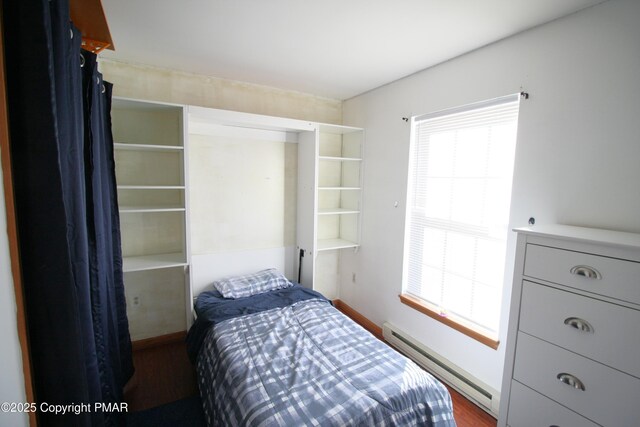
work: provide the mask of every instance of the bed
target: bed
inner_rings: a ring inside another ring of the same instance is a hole
[[[450,395],[445,387],[432,376],[376,338],[333,307],[331,302],[318,293],[288,281],[288,285],[254,292],[247,296],[230,298],[217,290],[204,292],[198,297],[195,307],[197,318],[189,332],[187,340],[190,355],[196,364],[199,387],[207,421],[210,426],[295,426],[307,425],[330,426],[455,426]]]

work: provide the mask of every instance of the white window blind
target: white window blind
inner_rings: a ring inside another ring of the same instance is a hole
[[[504,272],[519,100],[518,94],[458,108],[412,118],[412,141],[408,197],[404,292],[428,302],[443,315],[453,315],[492,335],[496,335],[499,321]]]

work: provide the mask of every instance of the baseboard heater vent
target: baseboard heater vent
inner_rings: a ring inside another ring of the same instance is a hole
[[[499,393],[490,387],[416,340],[394,326],[385,322],[383,326],[383,333],[384,339],[441,380],[475,403],[492,416],[497,418],[499,407]]]

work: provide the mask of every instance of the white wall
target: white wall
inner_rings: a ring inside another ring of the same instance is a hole
[[[401,288],[403,240],[410,127],[402,118],[526,90],[532,97],[521,103],[511,215],[511,226],[524,226],[532,215],[538,223],[558,223],[640,232],[640,139],[640,2],[633,0],[613,0],[509,38],[346,101],[343,105],[343,123],[366,128],[364,202],[361,248],[342,282],[341,299],[378,324],[389,321],[427,344],[446,357],[498,390],[501,384],[511,272],[506,275],[499,349],[495,351],[401,304],[398,299]],[[351,271],[358,273],[356,284],[350,282]]]
[[[2,351],[0,351],[0,402],[26,402],[21,351],[17,331],[16,305],[12,274],[7,231],[6,212],[4,201],[4,189],[2,176],[0,175],[0,292],[0,341],[2,345]],[[23,413],[7,413],[0,411],[0,425],[23,426],[28,426],[28,416]]]

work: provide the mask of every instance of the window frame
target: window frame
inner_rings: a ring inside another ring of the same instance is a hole
[[[518,114],[521,92],[510,95],[437,111],[412,117],[411,122],[409,167],[407,177],[407,188],[405,234],[403,262],[403,270],[402,291],[399,296],[400,302],[414,309],[495,350],[499,347],[500,342],[498,338],[500,323],[499,321],[497,329],[494,333],[454,313],[444,312],[436,305],[428,301],[406,291],[408,285],[410,240],[413,209],[413,185],[414,163],[416,159],[416,122],[466,112],[513,102],[518,102]],[[509,236],[507,235],[505,240],[505,271],[509,270],[506,260],[511,259],[509,251]],[[501,288],[503,295],[507,281],[503,280]],[[515,145],[517,145],[517,120],[516,123]],[[513,170],[510,178],[513,183]],[[505,305],[501,304],[501,309]]]

